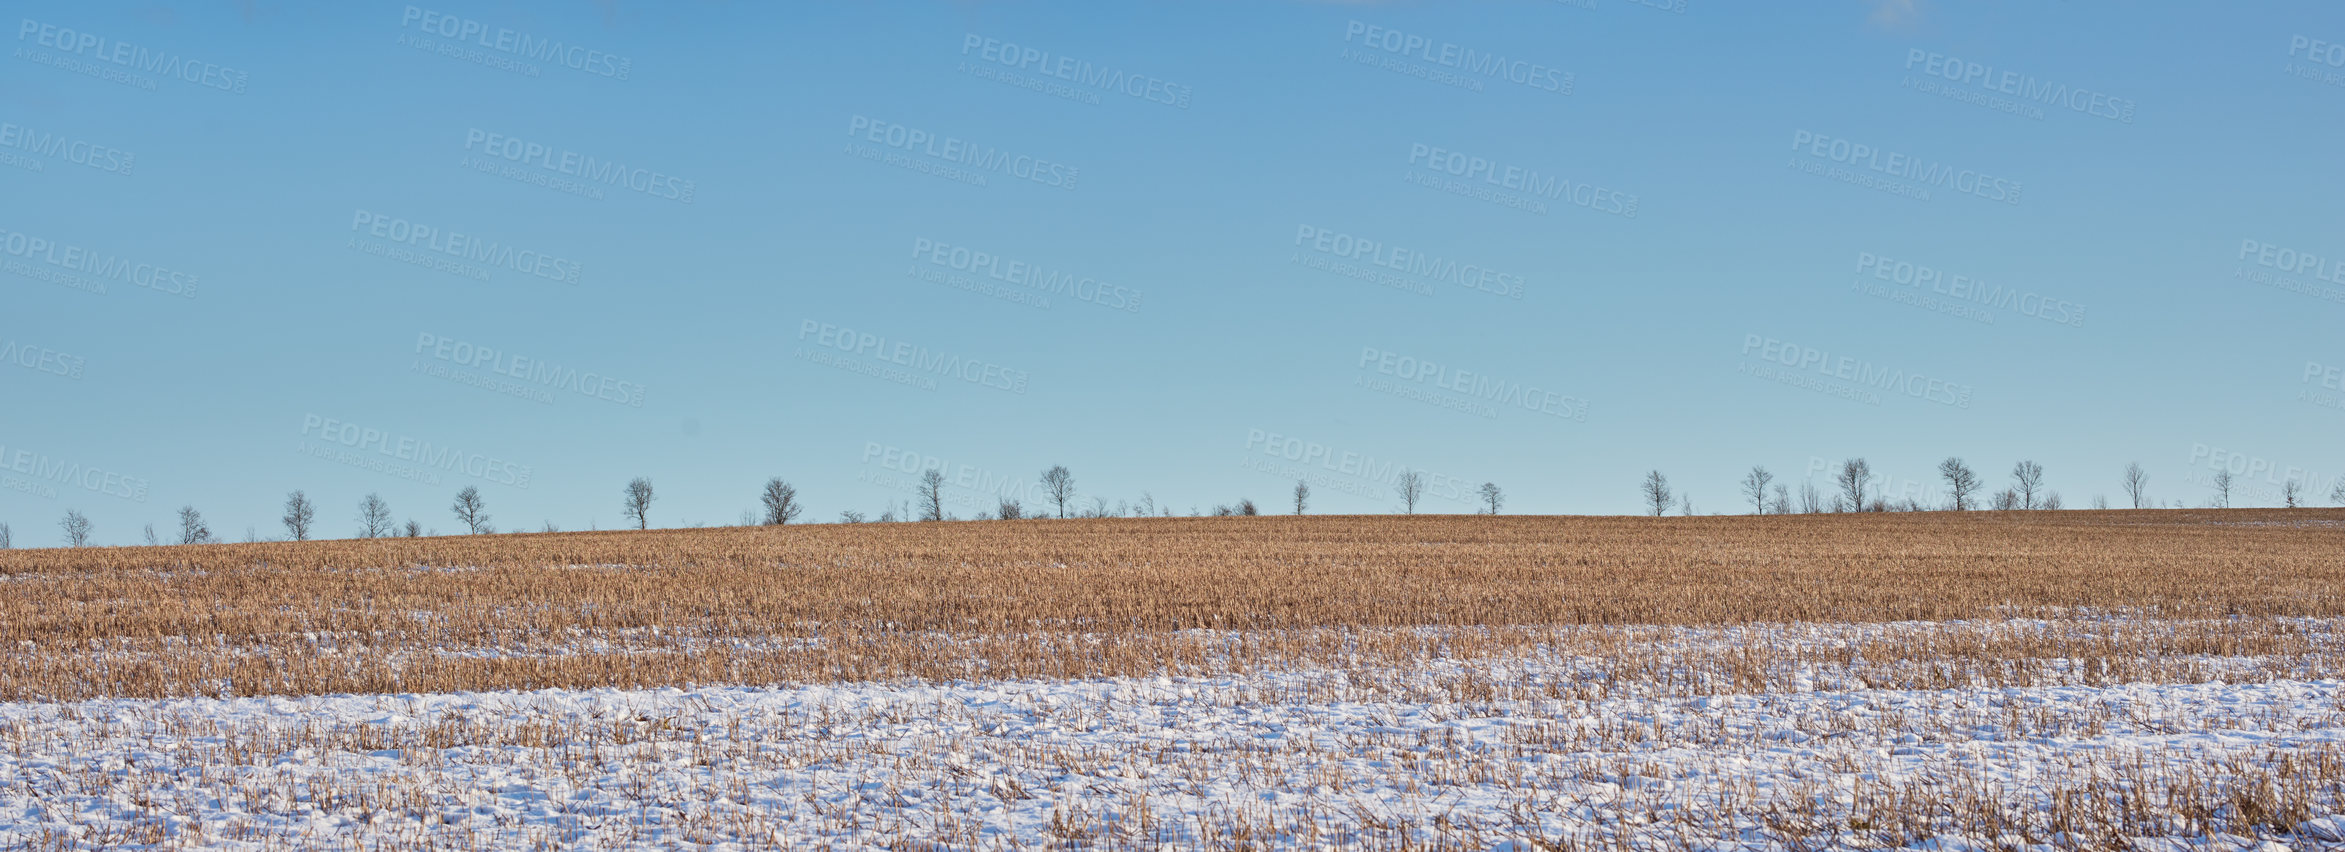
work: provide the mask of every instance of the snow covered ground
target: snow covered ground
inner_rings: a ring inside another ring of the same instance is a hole
[[[0,847],[179,845],[235,848],[629,846],[919,848],[1096,847],[1891,849],[2063,848],[2121,838],[2149,848],[2345,848],[2345,681],[2245,657],[2204,660],[2205,682],[2098,682],[2053,676],[2058,685],[1869,689],[1847,677],[1797,677],[1776,692],[1625,687],[1599,696],[1559,686],[1584,680],[1591,659],[1549,654],[1449,661],[1410,671],[1308,670],[1197,678],[112,701],[0,705]],[[1788,646],[1819,641],[1814,627],[1682,632],[1680,642]],[[2333,634],[2339,623],[2299,624]]]

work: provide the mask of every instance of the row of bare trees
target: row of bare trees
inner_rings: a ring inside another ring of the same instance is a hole
[[[2064,508],[2060,494],[2047,486],[2044,467],[2031,459],[2014,463],[2008,486],[1981,501],[1985,482],[1961,457],[1948,457],[1936,466],[1946,499],[1928,507],[1912,496],[1896,501],[1881,491],[1881,478],[1865,458],[1845,459],[1831,475],[1828,492],[1805,480],[1797,493],[1764,466],[1753,466],[1738,483],[1752,514],[1950,510],[2054,510]],[[1062,464],[1043,470],[1037,482],[1057,518],[1154,516],[1160,507],[1146,494],[1137,506],[1121,502],[1111,511],[1102,497],[1088,511],[1079,507],[1075,476]],[[953,520],[945,501],[946,475],[933,467],[923,472],[915,485],[916,505],[891,506],[877,517],[881,522]],[[369,492],[358,505],[356,538],[421,537],[427,530],[412,518],[400,525],[382,496]],[[793,485],[778,477],[767,480],[759,496],[762,513],[743,513],[743,525],[784,525],[799,519],[806,509]],[[1667,477],[1655,468],[1640,483],[1641,504],[1648,515],[1696,514],[1690,497],[1672,488]],[[479,488],[468,486],[458,491],[449,510],[468,534],[488,534],[496,531]],[[315,527],[316,507],[302,490],[288,494],[281,519],[290,541],[309,541]],[[640,529],[647,529],[656,492],[649,478],[632,478],[623,492],[622,513]],[[1404,514],[1415,514],[1428,486],[1424,472],[1402,469],[1392,483]],[[2138,462],[2127,464],[2118,482],[2135,509],[2158,507],[2148,492],[2149,477]],[[219,542],[194,506],[181,507],[176,545]],[[59,525],[69,546],[88,546],[95,526],[79,510],[68,510]],[[2209,506],[2228,509],[2239,483],[2232,471],[2218,468],[2208,483],[2215,492]],[[1030,512],[1019,500],[1003,496],[991,512],[977,514],[979,520],[1049,517],[1045,512]],[[1486,481],[1475,493],[1478,514],[1499,515],[1506,499],[1501,487]],[[2293,476],[2279,484],[2282,506],[2296,508],[2304,505],[2304,482]],[[1253,499],[1214,506],[1210,514],[1217,516],[1261,514]],[[1309,481],[1297,480],[1292,491],[1292,514],[1306,514],[1312,493]],[[2341,478],[2328,496],[2345,506],[2345,478]],[[0,550],[12,546],[11,528],[0,522]],[[865,514],[851,510],[840,513],[840,522],[863,523]],[[147,545],[164,544],[150,524],[144,532]],[[2106,500],[2095,498],[2094,508],[2108,508]],[[542,531],[557,531],[549,522]]]
[[[427,534],[424,526],[411,518],[402,525],[396,522],[388,504],[378,493],[369,493],[359,502],[357,517],[357,538],[380,538],[400,535],[419,537]],[[315,531],[316,507],[303,490],[288,493],[280,520],[290,541],[308,541]],[[178,511],[180,530],[175,540],[166,543],[157,536],[151,524],[144,529],[146,545],[216,543],[221,541],[210,529],[199,510],[189,504]],[[476,487],[466,487],[459,492],[452,507],[458,521],[474,534],[493,532],[483,498]],[[69,510],[59,524],[68,546],[88,546],[95,525],[79,510]],[[0,525],[0,549],[10,546],[5,525]],[[258,534],[248,534],[247,541],[258,541]]]
[[[1846,459],[1831,475],[1831,492],[1819,491],[1812,482],[1803,482],[1796,506],[1790,488],[1763,466],[1753,466],[1739,482],[1742,495],[1754,514],[1994,509],[2000,511],[2063,509],[2063,498],[2046,484],[2044,466],[2032,460],[2017,461],[2009,473],[2010,485],[1982,500],[1979,493],[1987,486],[1974,469],[1960,457],[1947,457],[1935,469],[1944,486],[1944,501],[1930,506],[1911,496],[1895,501],[1879,490],[1880,478],[1865,458]],[[1674,507],[1689,515],[1694,513],[1689,499],[1672,491],[1665,474],[1653,469],[1640,484],[1641,503],[1648,514],[1660,517]],[[2158,508],[2148,492],[2149,475],[2137,461],[2125,466],[2118,483],[2134,509]],[[2238,480],[2231,471],[2219,468],[2209,481],[2216,494],[2208,504],[2214,508],[2230,508]],[[2304,505],[2304,482],[2292,476],[2280,484],[2282,506],[2297,509]],[[2340,479],[2330,493],[2331,501],[2345,506],[2345,478]],[[2110,508],[2105,498],[2095,497],[2094,509]]]
[[[1926,507],[1913,497],[1894,501],[1879,488],[1881,478],[1866,459],[1858,456],[1843,461],[1830,478],[1830,492],[1819,490],[1812,481],[1803,481],[1795,503],[1791,488],[1763,465],[1752,467],[1739,481],[1741,496],[1750,505],[1752,514],[1915,511],[1938,508],[1962,511],[1979,508],[1977,494],[1984,484],[1976,472],[1960,457],[1948,457],[1936,467],[1949,499],[1940,507]],[[1995,495],[1991,507],[2000,510],[2062,509],[2061,496],[2045,487],[2043,466],[2031,460],[2023,460],[2013,466],[2011,486]],[[1649,515],[1660,516],[1677,507],[1683,515],[1695,514],[1689,497],[1672,491],[1666,476],[1657,469],[1648,472],[1640,484],[1641,504]],[[2138,464],[2129,469],[2138,474]]]
[[[1140,504],[1121,502],[1111,512],[1104,498],[1094,498],[1096,504],[1090,510],[1070,509],[1078,496],[1075,477],[1064,465],[1055,465],[1043,471],[1039,479],[1045,497],[1060,518],[1077,517],[1094,518],[1156,515],[1158,508],[1153,498],[1144,493]],[[947,479],[941,470],[933,468],[923,471],[916,483],[917,514],[908,511],[903,514],[921,521],[952,520],[945,507],[944,489]],[[1414,514],[1426,491],[1428,481],[1424,472],[1402,469],[1392,483],[1404,514]],[[979,513],[977,520],[1014,520],[1045,516],[1039,513],[1030,513],[1018,499],[1002,496],[991,513]],[[1494,483],[1484,482],[1477,491],[1481,514],[1499,514],[1504,502],[1504,491]],[[1259,506],[1249,497],[1232,504],[1217,504],[1209,514],[1216,516],[1249,516],[1261,514]],[[1293,515],[1304,515],[1309,508],[1312,491],[1308,480],[1297,480],[1291,493]],[[864,516],[850,510],[841,514],[842,522],[861,522]],[[893,509],[881,515],[881,521],[895,520]],[[769,500],[768,523],[779,523],[774,518]],[[1162,515],[1172,516],[1171,506],[1163,506]],[[769,495],[779,479],[769,484]],[[1204,514],[1192,509],[1191,515]]]
[[[1160,506],[1145,492],[1137,505],[1121,501],[1111,510],[1102,496],[1088,510],[1081,508],[1075,475],[1064,465],[1052,465],[1037,477],[1042,495],[1057,518],[1083,518],[1173,516],[1172,506]],[[879,522],[954,520],[946,508],[945,489],[948,479],[940,469],[923,470],[915,484],[915,502],[889,507],[878,515]],[[759,497],[762,513],[743,513],[742,525],[783,525],[799,519],[805,508],[794,485],[776,476],[765,483]],[[412,519],[399,526],[387,502],[377,493],[368,493],[359,504],[357,538],[426,535],[425,527]],[[450,511],[468,534],[486,534],[496,531],[479,488],[467,486],[457,493]],[[315,529],[316,508],[303,491],[289,493],[281,520],[291,541],[308,541]],[[637,476],[623,490],[622,514],[640,529],[647,529],[656,491],[650,479]],[[1404,513],[1414,515],[1429,485],[1425,472],[1401,469],[1392,483]],[[1003,495],[992,512],[977,513],[976,520],[1040,518],[1049,514],[1029,511],[1019,500]],[[1475,493],[1477,513],[1495,515],[1502,511],[1506,495],[1494,482],[1484,482]],[[182,509],[183,532],[178,544],[216,541],[202,525],[200,516],[192,506]],[[92,527],[87,517],[70,510],[63,524],[70,546],[87,546]],[[1231,504],[1217,504],[1208,514],[1191,507],[1189,515],[1246,516],[1262,514],[1250,497]],[[1298,480],[1292,490],[1292,510],[1297,516],[1307,513],[1313,491],[1308,480]],[[861,523],[867,519],[863,513],[847,509],[838,517],[842,523]],[[0,524],[0,548],[8,545],[7,528]],[[150,529],[147,543],[158,544]],[[542,531],[557,531],[549,522]]]

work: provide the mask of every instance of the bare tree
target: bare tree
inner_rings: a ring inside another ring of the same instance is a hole
[[[1805,514],[1815,514],[1824,511],[1825,507],[1820,491],[1813,482],[1804,480],[1800,494],[1800,511]]]
[[[465,525],[470,534],[492,533],[491,518],[485,510],[485,503],[477,487],[468,486],[460,490],[451,507],[458,520]]]
[[[1151,493],[1144,491],[1141,501],[1135,508],[1136,516],[1147,517],[1155,514],[1157,505]],[[1309,494],[1306,486],[1300,489],[1300,493],[1304,495]],[[1303,485],[1299,481],[1297,485]]]
[[[2109,503],[2105,495],[2096,494],[2093,499],[2092,505],[2095,510],[2106,510],[2110,508]]]
[[[1766,510],[1766,501],[1769,484],[1774,480],[1774,475],[1762,466],[1754,466],[1742,480],[1742,485],[1745,494],[1752,503],[1754,514],[1764,514]]]
[[[2292,476],[2282,482],[2281,493],[2284,508],[2299,508],[2302,490],[2302,482],[2297,478]]]
[[[1867,495],[1875,479],[1868,462],[1862,457],[1845,460],[1834,481],[1840,490],[1846,511],[1859,512],[1868,511]]]
[[[2056,511],[2063,508],[2063,503],[2060,496],[2057,491],[2050,491],[2040,503],[2038,508],[2051,511]]]
[[[919,493],[922,502],[920,521],[942,521],[945,517],[942,501],[941,490],[946,479],[940,470],[932,468],[923,473],[920,480]],[[1061,518],[1065,517],[1063,501],[1060,506]],[[1063,467],[1053,469],[1063,471]],[[1071,476],[1068,480],[1071,489]]]
[[[1075,480],[1070,471],[1063,465],[1055,465],[1042,473],[1041,482],[1045,487],[1047,497],[1056,505],[1058,518],[1066,518],[1066,507],[1076,494]]]
[[[1504,496],[1502,490],[1492,482],[1485,482],[1480,487],[1478,494],[1485,506],[1485,513],[1494,516],[1498,515],[1503,504]]]
[[[1681,493],[1679,505],[1681,515],[1690,517],[1696,513],[1691,503],[1689,495]]]
[[[2021,497],[2021,508],[2030,510],[2043,508],[2036,496],[2043,486],[2043,469],[2041,465],[2030,460],[2023,460],[2015,464],[2012,473],[2014,487]]]
[[[405,537],[414,538],[420,537],[425,533],[419,522],[411,518],[405,522],[403,529],[403,533]]]
[[[214,540],[211,532],[198,511],[191,505],[185,505],[178,512],[180,531],[177,543],[183,545],[209,543]]]
[[[796,491],[794,486],[777,477],[767,480],[760,497],[764,511],[763,524],[768,525],[784,525],[800,516],[804,508],[796,499]]]
[[[1401,497],[1406,514],[1413,515],[1417,504],[1422,496],[1425,485],[1424,477],[1421,472],[1404,469],[1396,479],[1394,486],[1397,494]]]
[[[294,541],[304,541],[308,540],[314,514],[314,507],[308,499],[303,491],[297,490],[288,495],[281,520]]]
[[[2138,462],[2131,462],[2126,467],[2121,479],[2123,489],[2130,499],[2134,509],[2142,509],[2148,501],[2146,493],[2147,474]]]
[[[91,533],[92,525],[88,518],[76,510],[69,510],[60,522],[60,526],[65,534],[69,547],[82,547],[88,544]]]
[[[1666,478],[1661,472],[1656,469],[1649,472],[1641,487],[1643,497],[1651,515],[1658,517],[1665,514],[1673,501],[1673,495]]]
[[[148,523],[143,525],[142,531],[144,543],[148,546],[159,546],[161,543],[152,524]]]
[[[1241,500],[1236,509],[1235,514],[1243,516],[1259,516],[1259,510],[1256,504],[1249,498]]]
[[[2340,477],[2335,483],[2330,494],[2330,498],[2333,502],[2341,505],[2345,505],[2345,477]]]
[[[2226,468],[2219,469],[2213,477],[2211,483],[2217,492],[2215,508],[2230,508],[2231,495],[2235,481],[2233,474]]]
[[[1779,483],[1774,486],[1774,494],[1770,507],[1773,513],[1779,515],[1790,514],[1792,510],[1792,503],[1787,485]]]
[[[638,524],[638,530],[648,529],[648,513],[655,496],[653,484],[648,478],[638,477],[630,481],[624,492],[623,517],[633,518]]]
[[[1965,511],[1973,508],[1970,497],[1980,486],[1980,482],[1972,469],[1958,457],[1948,457],[1940,463],[1938,469],[1941,476],[1947,483],[1951,499],[1951,508],[1955,511]]]
[[[865,516],[860,512],[852,510],[842,510],[839,522],[845,524],[859,524],[865,522]]]
[[[9,526],[5,523],[0,523],[0,550],[10,549],[12,546],[12,535]]]
[[[376,493],[370,493],[362,499],[358,519],[361,524],[359,538],[380,538],[390,535],[393,531],[393,522],[386,502]]]
[[[999,499],[996,515],[1000,520],[1018,520],[1023,518],[1024,512],[1022,505],[1018,500],[1004,497]]]
[[[1992,508],[1998,511],[2011,511],[2025,508],[2025,504],[2020,494],[2012,488],[2007,488],[1995,495]]]
[[[1293,492],[1293,513],[1298,516],[1305,514],[1311,491],[1307,481],[1299,479],[1296,483]],[[1148,514],[1147,509],[1141,509],[1143,515]]]

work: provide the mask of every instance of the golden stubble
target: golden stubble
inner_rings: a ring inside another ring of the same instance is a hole
[[[0,552],[0,700],[836,682],[1214,674],[1305,667],[1368,671],[1551,650],[1590,656],[1623,680],[1772,688],[1788,654],[1861,661],[1850,673],[1925,688],[1927,678],[2012,683],[2088,675],[2027,660],[2102,658],[2099,677],[2186,680],[2238,676],[2188,668],[2197,654],[2250,654],[2294,668],[2331,659],[2325,632],[2309,636],[2293,619],[2337,617],[2345,607],[2345,511],[2232,511],[1937,513],[1702,518],[1390,516],[1129,519],[828,525]],[[1936,626],[1845,634],[1803,649],[1668,644],[1669,628],[1921,622]],[[2104,630],[2026,629],[2012,619],[2076,620],[2116,612],[2131,620]]]

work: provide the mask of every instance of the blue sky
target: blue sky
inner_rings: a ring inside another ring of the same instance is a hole
[[[820,521],[909,499],[912,470],[944,466],[960,516],[1064,463],[1085,496],[1199,510],[1246,497],[1275,506],[1307,475],[1316,512],[1392,512],[1398,469],[1432,475],[1425,511],[1470,511],[1466,489],[1494,480],[1514,513],[1631,513],[1642,472],[1659,467],[1705,512],[1742,511],[1733,482],[1754,463],[1797,483],[1816,463],[1863,455],[1899,490],[1959,454],[1999,485],[2014,460],[2035,458],[2072,507],[2119,496],[2118,470],[2140,460],[2159,503],[2205,504],[2215,469],[2241,474],[2240,504],[2269,504],[2292,475],[2323,497],[2345,464],[2332,439],[2345,418],[2334,324],[2345,315],[2338,137],[2345,110],[2345,11],[2312,2],[2142,9],[2087,3],[1592,3],[1537,4],[837,4],[16,4],[0,73],[0,515],[19,546],[54,545],[66,509],[87,513],[100,543],[131,543],[193,503],[223,537],[276,536],[284,493],[301,488],[320,504],[320,532],[348,536],[362,494],[444,532],[454,491],[479,485],[501,529],[616,527],[629,477],[655,481],[654,525],[734,524],[770,475],[792,480]]]

